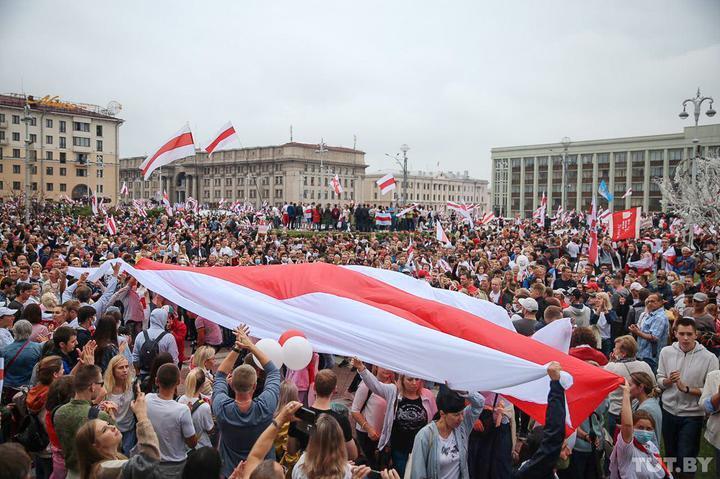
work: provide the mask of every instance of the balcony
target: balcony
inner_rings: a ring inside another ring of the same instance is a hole
[[[7,121],[0,121],[0,129],[5,129],[9,126],[8,125]]]
[[[0,146],[7,146],[9,144],[9,140],[6,138],[2,138],[4,139],[0,139]]]

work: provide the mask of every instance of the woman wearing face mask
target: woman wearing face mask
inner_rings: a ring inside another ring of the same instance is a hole
[[[657,398],[655,397],[656,393],[656,384],[653,376],[644,372],[636,372],[630,375],[630,391],[631,399],[635,401],[634,408],[635,411],[646,411],[652,416],[655,424],[656,444],[660,445],[660,432],[662,429],[662,411]]]
[[[439,394],[437,400],[438,413],[433,421],[420,430],[414,439],[412,462],[411,477],[426,478],[460,479],[469,477],[468,466],[468,445],[470,433],[484,406],[484,398],[477,391],[467,396],[471,406],[465,406],[465,400],[457,392],[446,390]]]
[[[629,478],[648,479],[656,478],[661,479],[671,476],[665,463],[660,456],[658,447],[656,443],[656,425],[651,414],[646,411],[640,411],[632,412],[631,399],[631,387],[627,379],[623,388],[623,396],[620,433],[617,438],[610,460],[610,475],[611,479]]]
[[[404,475],[409,455],[412,450],[414,441],[417,433],[430,422],[437,412],[437,407],[433,393],[424,387],[421,379],[407,376],[400,374],[396,383],[383,384],[369,371],[359,359],[353,358],[351,362],[358,372],[370,391],[381,396],[386,400],[387,404],[384,420],[378,443],[378,450],[382,451],[386,446],[390,445],[392,459],[395,468],[401,477]]]

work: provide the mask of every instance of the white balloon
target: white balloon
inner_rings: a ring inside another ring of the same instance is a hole
[[[283,352],[282,347],[276,340],[268,338],[263,338],[256,343],[256,347],[267,355],[277,368],[283,367]],[[253,357],[254,362],[258,367],[262,368],[262,366],[256,357]]]
[[[282,350],[284,362],[288,369],[293,370],[301,370],[307,367],[312,359],[313,353],[313,349],[311,344],[306,338],[299,336],[295,336],[288,339],[282,346]]]

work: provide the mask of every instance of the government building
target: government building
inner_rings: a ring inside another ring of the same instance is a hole
[[[118,194],[118,148],[119,128],[124,121],[116,117],[120,105],[113,101],[106,107],[60,100],[57,96],[45,96],[41,98],[16,94],[0,94],[0,197],[5,198],[22,194],[25,190],[25,175],[26,161],[30,166],[30,187],[33,197],[39,200],[58,200],[66,197],[77,200],[87,196],[90,188],[107,201],[114,201]],[[26,122],[28,129],[29,146],[26,147]],[[26,118],[25,109],[27,104],[29,114]]]
[[[408,172],[407,193],[407,203],[418,203],[437,211],[445,210],[448,201],[476,205],[475,210],[480,213],[490,211],[490,201],[489,182],[485,180],[470,178],[468,171],[461,172],[434,172],[419,171],[415,172]],[[363,185],[365,202],[382,206],[389,206],[393,204],[402,203],[403,192],[405,188],[402,172],[395,171],[396,189],[383,195],[377,186],[376,181],[386,175],[387,171],[367,174]]]
[[[608,205],[613,209],[622,209],[639,206],[645,211],[655,212],[663,210],[663,197],[656,180],[660,178],[674,178],[676,168],[682,161],[695,156],[693,140],[697,138],[703,155],[717,154],[720,147],[720,124],[687,127],[680,133],[569,142],[493,148],[491,152],[492,166],[492,203],[496,214],[509,217],[519,214],[523,217],[530,217],[539,206],[543,193],[547,196],[548,212],[554,212],[560,206],[563,188],[567,191],[565,210],[590,211],[593,192],[597,192],[600,182],[604,179],[615,200]],[[566,159],[566,185],[562,181],[563,157]],[[608,208],[606,200],[598,195],[598,207]],[[632,189],[632,195],[622,199],[627,189]]]
[[[358,201],[366,165],[364,151],[341,147],[290,142],[280,145],[232,149],[216,152],[211,155],[197,149],[195,156],[181,159],[154,171],[148,181],[144,181],[139,167],[146,157],[121,158],[119,182],[126,182],[131,199],[159,199],[163,191],[167,192],[170,202],[184,202],[190,195],[201,203],[215,205],[222,199],[247,201],[257,206],[265,202],[281,206],[285,201],[311,203],[317,201],[344,204]],[[343,187],[343,193],[338,197],[330,186],[330,181],[337,174]]]

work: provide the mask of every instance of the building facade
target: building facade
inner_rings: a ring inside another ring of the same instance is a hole
[[[30,189],[33,197],[42,200],[57,200],[66,196],[76,200],[88,195],[89,188],[96,192],[107,201],[114,201],[118,193],[117,179],[118,165],[119,128],[123,121],[115,116],[120,107],[118,103],[113,102],[105,108],[94,105],[67,102],[48,96],[38,99],[34,97],[17,94],[0,95],[0,198],[18,195],[25,191],[25,165],[30,164]],[[25,105],[29,107],[29,115],[25,121]],[[26,122],[29,144],[26,147]]]
[[[566,188],[566,210],[590,211],[593,193],[598,191],[599,184],[604,179],[615,200],[608,205],[612,209],[622,209],[639,206],[645,211],[660,211],[664,208],[662,194],[656,180],[660,178],[674,178],[676,168],[682,161],[695,156],[695,145],[694,141],[697,137],[702,154],[717,154],[720,143],[720,124],[697,127],[686,127],[683,132],[669,134],[572,142],[566,147],[560,143],[495,148],[491,149],[492,167],[492,203],[496,214],[529,217],[539,205],[544,192],[547,196],[548,209],[555,212],[561,204],[562,192]],[[598,207],[608,208],[607,202],[599,196]],[[566,161],[565,185],[562,180],[563,157]],[[621,198],[629,188],[634,192],[625,199]]]
[[[163,191],[167,192],[171,202],[182,202],[191,196],[202,203],[217,205],[221,199],[247,201],[257,206],[264,202],[280,205],[287,201],[308,203],[316,202],[345,204],[358,201],[366,165],[364,151],[347,148],[291,142],[282,145],[232,149],[209,154],[198,150],[195,156],[179,160],[154,171],[149,181],[144,181],[139,168],[145,157],[120,158],[119,181],[127,183],[130,199],[159,199]],[[339,197],[330,186],[330,181],[337,173],[344,190]]]
[[[489,181],[471,178],[468,172],[432,172],[418,171],[416,172],[408,172],[407,191],[407,203],[418,203],[437,211],[445,209],[448,201],[477,205],[476,210],[482,212],[489,211],[490,203]],[[396,189],[383,196],[375,181],[386,175],[388,172],[368,173],[363,182],[365,202],[382,206],[389,206],[393,204],[402,203],[403,192],[405,187],[402,172],[393,172],[397,183]]]

